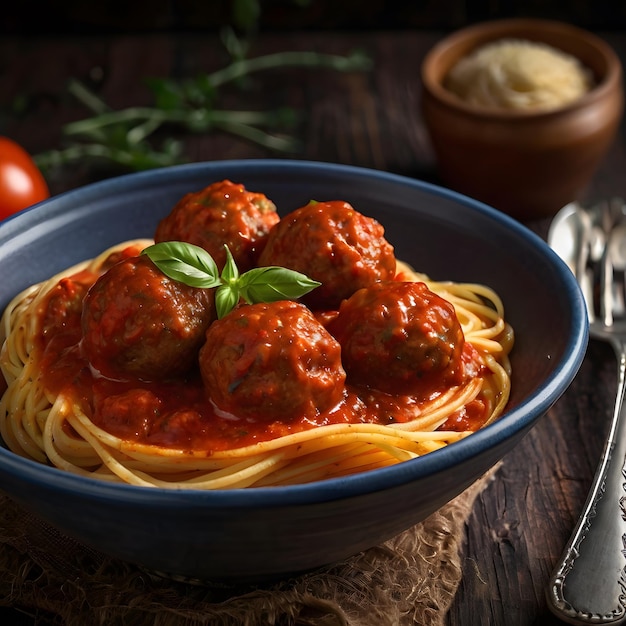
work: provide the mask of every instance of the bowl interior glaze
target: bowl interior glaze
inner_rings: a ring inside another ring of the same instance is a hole
[[[582,362],[587,342],[586,312],[572,273],[539,238],[511,218],[454,192],[396,175],[359,168],[301,161],[256,160],[201,163],[113,178],[56,197],[0,223],[1,309],[22,289],[123,240],[152,236],[157,222],[186,193],[226,178],[267,195],[284,214],[312,200],[348,200],[358,211],[378,219],[385,227],[387,239],[395,246],[397,256],[434,278],[485,283],[500,293],[517,338],[513,354],[513,390],[507,414],[492,425],[458,443],[415,460],[373,472],[301,486],[208,492],[153,489],[101,483],[25,460],[0,447],[0,488],[15,500],[67,534],[114,557],[121,558],[161,572],[204,580],[259,581],[307,570],[333,562],[384,541],[420,521],[461,492],[509,451],[566,390]]]

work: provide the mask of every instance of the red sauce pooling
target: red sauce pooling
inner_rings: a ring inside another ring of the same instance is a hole
[[[347,384],[343,400],[336,406],[315,416],[292,420],[286,423],[276,419],[266,420],[233,416],[220,411],[207,399],[199,371],[194,371],[185,378],[155,383],[139,381],[127,382],[115,381],[95,375],[80,351],[82,298],[98,276],[84,272],[62,280],[50,293],[41,310],[42,320],[41,346],[42,353],[41,374],[44,386],[54,394],[63,393],[72,397],[97,426],[127,441],[188,450],[216,451],[244,446],[320,425],[339,423],[375,423],[386,424],[411,420],[419,415],[421,405],[445,390],[436,385],[424,390],[420,397],[392,394]],[[442,430],[477,430],[486,420],[484,405],[478,400],[449,418]],[[466,342],[462,355],[467,377],[480,374],[484,366],[473,347]],[[123,256],[136,254],[137,250],[127,250]]]

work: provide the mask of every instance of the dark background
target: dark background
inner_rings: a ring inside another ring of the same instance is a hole
[[[66,93],[68,78],[80,79],[115,110],[151,102],[142,77],[183,78],[216,70],[229,60],[218,34],[226,24],[253,34],[251,56],[290,50],[317,50],[341,55],[362,47],[375,62],[372,72],[350,75],[290,69],[262,74],[240,89],[227,90],[219,100],[220,108],[263,110],[286,104],[304,114],[296,132],[303,144],[300,158],[368,167],[437,182],[434,162],[419,111],[419,65],[426,52],[447,31],[484,20],[517,16],[559,19],[598,32],[609,41],[626,67],[626,0],[452,0],[383,1],[379,0],[284,0],[123,1],[55,0],[40,2],[12,0],[0,9],[0,134],[12,138],[34,154],[62,145],[62,125],[84,118],[89,112]],[[449,625],[542,626],[558,623],[550,617],[543,594],[548,577],[584,503],[602,445],[616,383],[611,347],[594,342],[576,380],[566,395],[505,460],[497,480],[479,496],[468,524],[464,576],[448,619]],[[217,132],[183,137],[188,160],[259,158],[271,155],[242,140]],[[587,194],[593,201],[626,193],[626,129],[623,124],[616,142]],[[18,594],[7,575],[0,582],[0,624],[15,626],[38,624],[61,626],[61,619],[46,620],[46,608],[17,606]],[[59,193],[114,174],[111,170],[78,163],[49,178],[52,193]],[[545,236],[547,221],[535,228]]]
[[[246,83],[246,94],[240,92],[241,83],[222,88],[215,108],[274,109],[287,103],[299,113],[299,126],[288,133],[302,138],[320,136],[316,159],[380,168],[383,162],[373,146],[370,154],[370,129],[354,130],[354,115],[346,121],[357,140],[349,147],[334,140],[336,127],[326,137],[315,124],[335,124],[327,90],[333,90],[334,109],[355,107],[355,99],[363,98],[353,115],[376,110],[381,90],[399,89],[382,113],[387,147],[394,155],[385,165],[390,171],[433,181],[433,159],[417,114],[419,97],[418,64],[428,48],[448,32],[485,20],[512,17],[531,17],[564,21],[608,37],[620,54],[626,23],[626,0],[178,0],[105,0],[99,3],[82,0],[26,0],[4,4],[0,13],[0,134],[12,138],[34,156],[63,146],[63,125],[87,117],[90,111],[66,90],[69,78],[80,81],[113,109],[154,104],[145,77],[154,77],[179,81],[222,68],[235,54],[223,41],[234,30],[247,58],[287,50],[311,50],[345,54],[361,49],[381,67],[379,84],[370,83],[374,78],[333,79],[328,72],[324,89],[313,80],[300,82],[298,70],[265,73]],[[251,150],[243,140],[235,140],[204,136],[182,136],[185,160],[205,160],[211,157],[275,156],[274,152]],[[97,164],[76,162],[59,177],[46,174],[53,194],[125,171],[102,162]],[[390,138],[403,124],[418,128],[407,143],[403,127],[398,146]],[[393,49],[405,50],[394,57]]]
[[[48,35],[101,34],[215,31],[225,24],[233,24],[235,11],[247,11],[250,7],[260,9],[254,27],[261,31],[270,32],[289,30],[452,29],[474,22],[497,18],[520,16],[558,19],[592,29],[614,30],[626,27],[626,2],[619,0],[454,0],[447,1],[433,0],[270,0],[207,0],[202,2],[191,0],[159,0],[87,2],[83,0],[59,0],[32,2],[27,1],[6,3],[0,14],[0,35],[25,37]]]

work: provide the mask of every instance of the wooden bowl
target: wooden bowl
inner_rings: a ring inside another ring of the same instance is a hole
[[[622,69],[617,55],[602,39],[584,30],[559,22],[531,19],[510,19],[481,23],[458,31],[443,39],[430,50],[423,62],[421,75],[423,84],[422,114],[431,139],[441,178],[446,186],[484,202],[523,221],[552,215],[564,205],[580,196],[601,163],[614,139],[623,111]],[[480,46],[504,38],[523,39],[545,43],[575,57],[593,73],[594,85],[582,98],[566,106],[547,111],[507,110],[468,104],[444,87],[443,82],[451,68],[461,59]]]

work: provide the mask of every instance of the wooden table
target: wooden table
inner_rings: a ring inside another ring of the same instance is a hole
[[[478,499],[468,525],[463,579],[449,617],[449,624],[461,626],[558,624],[547,609],[544,592],[550,572],[570,533],[586,496],[601,450],[616,386],[616,365],[610,347],[592,341],[579,374],[568,391],[513,452],[505,457],[496,478]],[[362,47],[374,61],[374,70],[365,74],[341,74],[323,71],[275,71],[255,80],[248,103],[233,96],[232,107],[269,107],[290,104],[306,114],[296,133],[304,145],[297,158],[366,166],[437,182],[434,162],[419,110],[420,93],[419,66],[424,55],[442,33],[401,31],[351,34],[295,33],[258,37],[250,55],[287,50],[316,50],[343,54]],[[190,76],[220,68],[227,60],[216,36],[153,36],[54,40],[0,40],[0,134],[11,136],[34,153],[58,146],[61,124],[84,116],[86,112],[63,96],[65,82],[70,76],[89,81],[114,109],[148,102],[149,95],[142,83],[144,77]],[[186,137],[186,151],[190,161],[272,156],[268,151],[223,134]],[[583,199],[593,201],[614,195],[626,197],[625,135],[623,130]],[[55,194],[108,174],[79,166],[50,180],[51,191]],[[602,35],[626,61],[626,32]],[[6,114],[9,103],[21,95],[31,96],[26,114]],[[527,225],[545,237],[549,224],[546,220]]]

